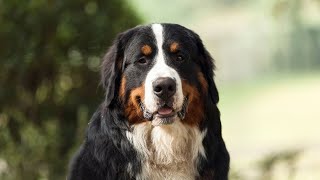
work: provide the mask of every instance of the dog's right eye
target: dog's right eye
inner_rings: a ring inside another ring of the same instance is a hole
[[[137,62],[140,64],[146,64],[147,62],[146,58],[144,57],[140,57],[142,58],[139,58]]]

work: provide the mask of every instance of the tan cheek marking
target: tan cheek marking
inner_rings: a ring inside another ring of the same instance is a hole
[[[189,97],[188,101],[189,101],[187,112],[185,119],[181,122],[194,126],[197,125],[201,122],[204,117],[204,102],[200,95],[200,94],[197,88],[191,85],[187,82],[184,80],[182,83],[183,93],[188,95]]]
[[[178,51],[179,45],[177,42],[175,42],[171,44],[170,47],[170,52],[174,53]]]
[[[135,124],[140,123],[145,121],[145,119],[143,117],[143,113],[140,108],[140,106],[138,103],[137,98],[139,97],[142,102],[144,99],[144,85],[141,86],[136,88],[131,91],[130,96],[125,108],[125,114],[128,119],[130,125],[131,124]]]
[[[208,84],[202,72],[199,72],[198,75],[198,79],[201,85],[203,93],[207,93],[208,91]]]
[[[146,56],[151,54],[152,52],[152,48],[148,45],[143,45],[145,46],[142,46],[141,51],[145,56],[146,54]]]

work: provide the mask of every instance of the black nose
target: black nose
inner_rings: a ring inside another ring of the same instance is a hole
[[[166,77],[167,78],[159,78],[154,81],[152,85],[153,85],[153,90],[155,95],[156,95],[160,98],[164,100],[166,100],[174,95],[176,91],[176,83],[174,79]]]

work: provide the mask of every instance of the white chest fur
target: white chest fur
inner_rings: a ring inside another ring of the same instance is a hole
[[[141,160],[142,170],[141,174],[138,175],[137,179],[143,180],[148,179],[172,179],[177,180],[181,179],[186,180],[192,180],[198,175],[197,166],[199,156],[203,156],[205,159],[205,152],[202,143],[202,141],[206,133],[206,130],[202,132],[197,127],[193,127],[183,124],[178,120],[173,123],[174,124],[153,127],[150,122],[142,123],[134,126],[132,132],[127,132],[127,137],[138,152]],[[130,173],[131,166],[135,166],[130,164],[127,168]]]

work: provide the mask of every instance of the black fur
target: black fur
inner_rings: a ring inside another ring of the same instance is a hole
[[[146,70],[133,69],[134,62],[131,62],[137,55],[134,47],[139,45],[143,41],[151,42],[154,40],[151,34],[151,30],[150,26],[138,26],[119,35],[109,49],[102,64],[102,84],[106,92],[106,98],[94,114],[87,129],[85,141],[71,162],[68,178],[70,180],[96,180],[129,179],[135,179],[136,175],[140,173],[142,164],[136,151],[127,138],[125,134],[130,128],[125,116],[124,117],[123,103],[118,97],[120,82],[122,74],[133,78],[128,80],[127,89],[129,90],[140,85],[144,81],[138,77],[143,77]],[[206,154],[206,159],[201,159],[198,169],[200,175],[197,179],[227,180],[229,168],[229,155],[225,146],[221,133],[220,113],[217,107],[219,97],[217,89],[213,79],[213,60],[203,45],[198,35],[191,31],[181,26],[173,24],[162,24],[166,29],[168,36],[182,39],[190,45],[188,50],[190,53],[188,56],[190,61],[184,70],[190,72],[178,72],[184,78],[188,78],[192,81],[196,81],[191,73],[195,68],[199,66],[207,81],[209,86],[209,94],[204,95],[206,100],[205,105],[205,118],[200,125],[201,130],[207,129],[207,135],[204,137],[203,144]],[[127,170],[129,162],[132,166],[130,171]],[[185,32],[184,37],[181,37],[181,31]],[[157,52],[153,52],[152,56]]]
[[[128,174],[126,170],[128,163],[134,164],[132,172],[139,172],[141,166],[138,161],[136,152],[124,134],[127,127],[124,117],[116,110],[111,110],[103,104],[94,114],[89,124],[87,131],[87,135],[84,143],[75,157],[71,165],[70,174],[68,179],[73,180],[91,180],[119,179],[133,179],[136,173]]]

